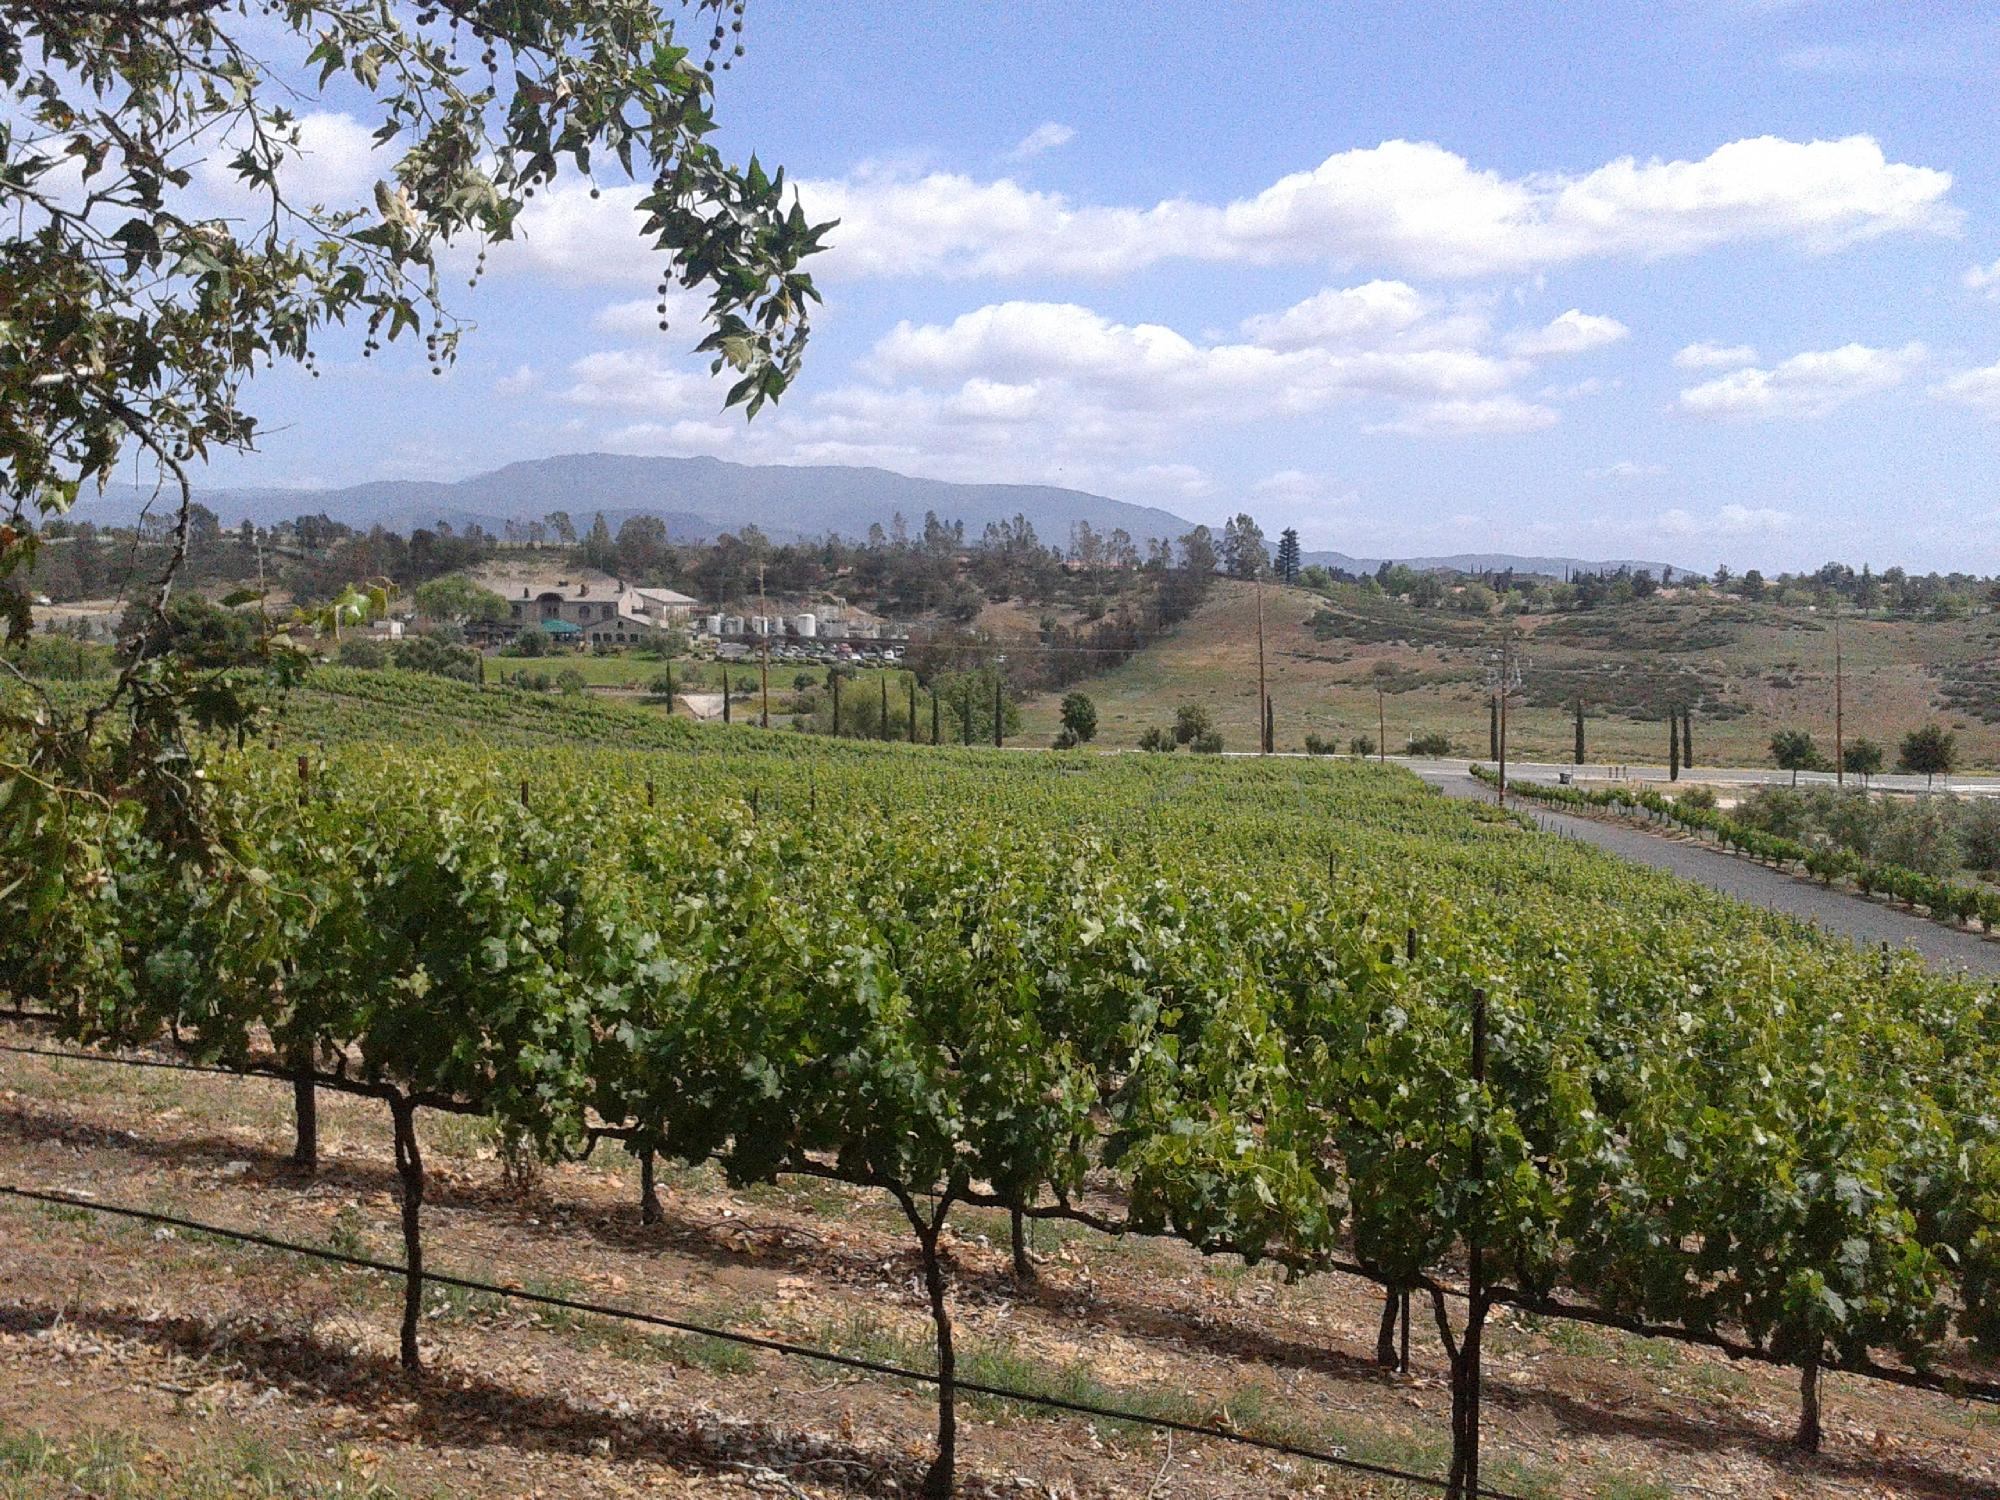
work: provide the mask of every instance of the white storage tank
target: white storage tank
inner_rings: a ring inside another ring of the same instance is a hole
[[[818,629],[818,622],[816,616],[810,613],[804,613],[797,616],[793,622],[795,633],[801,638],[809,639],[817,637]]]

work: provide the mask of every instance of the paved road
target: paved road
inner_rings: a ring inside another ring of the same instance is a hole
[[[1554,785],[1562,774],[1571,773],[1588,782],[1610,781],[1615,768],[1625,782],[1669,783],[1667,766],[1633,765],[1617,767],[1595,764],[1509,762],[1509,778]],[[1972,795],[2000,795],[2000,779],[1989,773],[1968,773],[1952,776],[1928,788],[1923,776],[1880,774],[1869,779],[1872,790],[1918,792],[1927,790]],[[1686,782],[1725,786],[1790,785],[1793,773],[1769,768],[1721,768],[1701,767],[1682,772]],[[1430,760],[1390,756],[1390,762],[1399,763],[1428,778],[1464,771],[1464,760]],[[1837,780],[1832,772],[1800,772],[1799,786],[1834,786]],[[1851,777],[1848,785],[1859,785]]]
[[[1745,859],[1616,823],[1570,815],[1528,804],[1519,808],[1548,829],[1588,842],[1621,857],[1691,880],[1751,904],[1783,912],[1872,947],[1883,942],[1915,950],[1939,969],[2000,976],[2000,944],[1845,892],[1829,890]],[[1416,767],[1424,779],[1450,796],[1491,801],[1494,792],[1468,775],[1462,763]]]

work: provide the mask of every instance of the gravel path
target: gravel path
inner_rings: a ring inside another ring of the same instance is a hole
[[[1939,969],[2000,975],[2000,944],[1845,892],[1828,889],[1745,859],[1617,823],[1570,815],[1530,804],[1519,807],[1547,830],[1586,841],[1620,857],[1688,879],[1748,903],[1782,912],[1871,947],[1882,943],[1913,949]],[[1493,791],[1461,771],[1424,772],[1424,779],[1449,796],[1492,801]]]

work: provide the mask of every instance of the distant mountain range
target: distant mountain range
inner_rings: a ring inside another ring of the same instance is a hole
[[[647,457],[591,453],[522,461],[456,481],[383,480],[334,489],[222,488],[198,491],[197,498],[230,527],[247,518],[264,525],[318,512],[355,527],[381,526],[401,533],[445,523],[460,531],[474,524],[501,535],[507,523],[540,520],[556,511],[566,511],[580,534],[602,512],[613,531],[635,514],[659,517],[677,542],[703,541],[753,524],[779,542],[832,534],[857,539],[901,513],[912,534],[920,530],[926,511],[962,525],[975,541],[988,523],[1025,516],[1045,543],[1064,544],[1079,520],[1103,533],[1122,528],[1137,542],[1181,536],[1196,524],[1168,511],[1056,486],[952,483],[864,467],[744,465],[706,457]],[[1660,574],[1663,564],[1489,554],[1400,559],[1415,569],[1506,570],[1552,576],[1629,567]],[[77,517],[115,524],[134,520],[144,501],[129,490],[81,503]],[[1304,562],[1370,573],[1383,561],[1323,551],[1303,553]]]
[[[219,489],[197,495],[228,526],[248,517],[261,525],[319,511],[350,526],[380,526],[402,532],[446,522],[458,530],[475,523],[498,535],[507,521],[539,520],[558,510],[567,512],[580,534],[601,511],[612,531],[634,514],[659,517],[677,541],[701,541],[754,524],[778,542],[832,534],[858,539],[900,513],[913,534],[920,531],[926,511],[962,524],[975,541],[988,523],[1024,515],[1046,542],[1066,544],[1073,524],[1084,519],[1103,533],[1122,527],[1138,542],[1183,534],[1192,524],[1163,510],[1054,486],[949,483],[863,467],[743,465],[711,458],[640,457],[593,453],[518,462],[455,482],[387,480],[328,490]],[[108,520],[129,520],[133,505],[94,501],[89,512]]]
[[[1386,562],[1400,562],[1416,571],[1447,570],[1470,574],[1508,571],[1559,579],[1581,573],[1612,573],[1621,569],[1661,576],[1670,565],[1677,576],[1694,571],[1680,566],[1635,559],[1594,560],[1577,558],[1487,553],[1465,553],[1439,556],[1380,559],[1359,558],[1335,551],[1302,552],[1302,563],[1340,569],[1353,573],[1375,572]]]

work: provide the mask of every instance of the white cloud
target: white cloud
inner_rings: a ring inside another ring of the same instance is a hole
[[[1658,477],[1666,472],[1664,465],[1627,460],[1622,460],[1586,471],[1586,478],[1599,481],[1608,480],[1627,481]]]
[[[1983,294],[1989,300],[2000,301],[2000,258],[1987,266],[1974,265],[1966,270],[1962,278],[1962,284],[1969,290]]]
[[[1964,372],[1945,380],[1932,388],[1932,394],[1939,399],[1969,407],[1995,420],[2000,420],[2000,362],[1989,366]]]
[[[571,363],[572,384],[562,392],[562,399],[574,405],[609,410],[628,410],[654,414],[714,415],[722,410],[727,383],[671,363],[664,351],[623,349],[595,352]]]
[[[1382,264],[1447,278],[1523,273],[1592,257],[1683,255],[1730,242],[1789,241],[1820,252],[1883,233],[1955,228],[1959,213],[1945,202],[1949,173],[1888,161],[1873,138],[1858,136],[1832,141],[1795,142],[1769,137],[1733,141],[1697,162],[1619,159],[1579,176],[1547,171],[1509,179],[1432,143],[1397,141],[1338,154],[1247,197],[1222,205],[1175,197],[1144,208],[1081,204],[1004,179],[988,182],[945,171],[914,177],[878,171],[800,184],[811,217],[841,219],[829,260],[841,274],[954,276],[1118,275],[1170,258],[1257,263],[1313,262]]]
[[[1050,121],[1038,125],[1011,148],[1006,154],[1006,159],[1013,161],[1024,161],[1067,145],[1075,139],[1076,129],[1066,124]]]
[[[1767,137],[1732,141],[1697,161],[1621,158],[1579,175],[1547,170],[1509,178],[1433,143],[1396,140],[1341,153],[1230,203],[1170,197],[1147,207],[1089,204],[1002,178],[985,182],[961,173],[872,164],[841,177],[800,181],[797,190],[810,219],[842,221],[813,267],[824,277],[929,277],[1120,276],[1169,259],[1258,264],[1378,265],[1445,279],[1524,274],[1591,258],[1683,256],[1728,243],[1785,242],[1818,253],[1891,232],[1950,232],[1961,216],[1946,200],[1953,179],[1944,171],[1889,161],[1872,137],[1806,142]],[[519,218],[520,245],[493,266],[520,265],[577,285],[642,281],[662,263],[639,235],[638,187],[605,188],[597,199],[579,182],[542,191]]]
[[[1076,304],[1010,302],[985,306],[943,325],[899,324],[878,342],[865,368],[882,380],[907,380],[930,386],[982,379],[1046,389],[1054,382],[1120,411],[1165,411],[1238,420],[1317,409],[1349,396],[1376,395],[1421,399],[1484,395],[1504,389],[1525,367],[1470,348],[1273,349],[1257,344],[1198,344],[1159,324],[1120,325]]]
[[[1422,436],[1471,436],[1520,434],[1546,428],[1559,420],[1559,413],[1550,407],[1534,404],[1511,394],[1482,400],[1451,400],[1428,403],[1395,420],[1365,426],[1368,433]]]
[[[1899,386],[1928,356],[1923,344],[1912,342],[1899,349],[1880,349],[1852,343],[1833,350],[1799,353],[1771,368],[1747,367],[1681,391],[1678,403],[1682,412],[1703,417],[1732,418],[1820,417],[1852,400]]]
[[[279,185],[286,199],[303,207],[315,205],[337,209],[368,203],[376,180],[391,176],[399,151],[394,145],[379,147],[370,127],[343,111],[312,111],[296,117],[297,145],[289,149],[279,169]],[[197,163],[193,174],[196,187],[226,214],[269,214],[269,192],[247,185],[229,165],[242,142],[232,139]]]
[[[1683,508],[1668,509],[1656,518],[1655,528],[1661,535],[1678,539],[1734,538],[1775,535],[1786,531],[1793,517],[1787,512],[1772,507],[1747,507],[1740,504],[1728,504],[1706,517],[1698,517]]]
[[[1277,314],[1259,314],[1244,320],[1243,331],[1252,342],[1279,349],[1350,346],[1356,343],[1376,343],[1386,337],[1406,333],[1432,314],[1432,302],[1403,281],[1378,280],[1345,289],[1327,288]]]
[[[538,374],[530,364],[521,363],[513,372],[496,380],[493,387],[496,394],[505,397],[518,396],[532,391],[539,383]]]
[[[1594,376],[1564,384],[1547,386],[1536,392],[1537,399],[1548,401],[1569,401],[1600,394],[1607,391],[1622,389],[1625,383],[1622,377],[1603,378]]]
[[[1508,347],[1512,352],[1526,357],[1539,358],[1577,355],[1605,347],[1628,337],[1631,330],[1617,320],[1607,316],[1587,314],[1573,308],[1555,317],[1540,329],[1520,330],[1509,336]]]
[[[669,283],[669,292],[607,304],[591,317],[592,329],[626,338],[664,339],[677,349],[690,347],[707,333],[706,318],[710,299],[700,292]],[[666,331],[659,327],[663,320],[668,324]]]
[[[1320,321],[1319,330],[1349,329],[1345,344],[1276,348],[1257,343],[1192,339],[1162,324],[1120,323],[1078,304],[1019,301],[989,304],[942,324],[899,323],[879,339],[845,384],[795,395],[753,425],[718,418],[723,383],[686,369],[657,344],[602,351],[574,362],[557,399],[575,409],[620,417],[592,439],[632,450],[723,453],[744,461],[870,464],[941,478],[1060,482],[1173,501],[1205,498],[1216,481],[1187,461],[1192,435],[1222,427],[1323,412],[1345,403],[1360,406],[1381,432],[1455,436],[1530,431],[1558,420],[1558,412],[1512,394],[1532,363],[1490,353],[1471,342],[1490,333],[1483,319],[1432,310],[1415,295],[1368,293],[1344,303],[1327,296],[1313,309],[1391,304],[1405,313]],[[598,315],[607,328],[640,327],[651,308],[618,303]],[[1303,328],[1309,315],[1297,311],[1251,324],[1265,330]]]
[[[1674,355],[1673,363],[1678,368],[1689,370],[1717,368],[1722,369],[1738,368],[1754,364],[1758,357],[1754,347],[1746,345],[1726,346],[1705,342],[1695,342],[1684,347]]]

